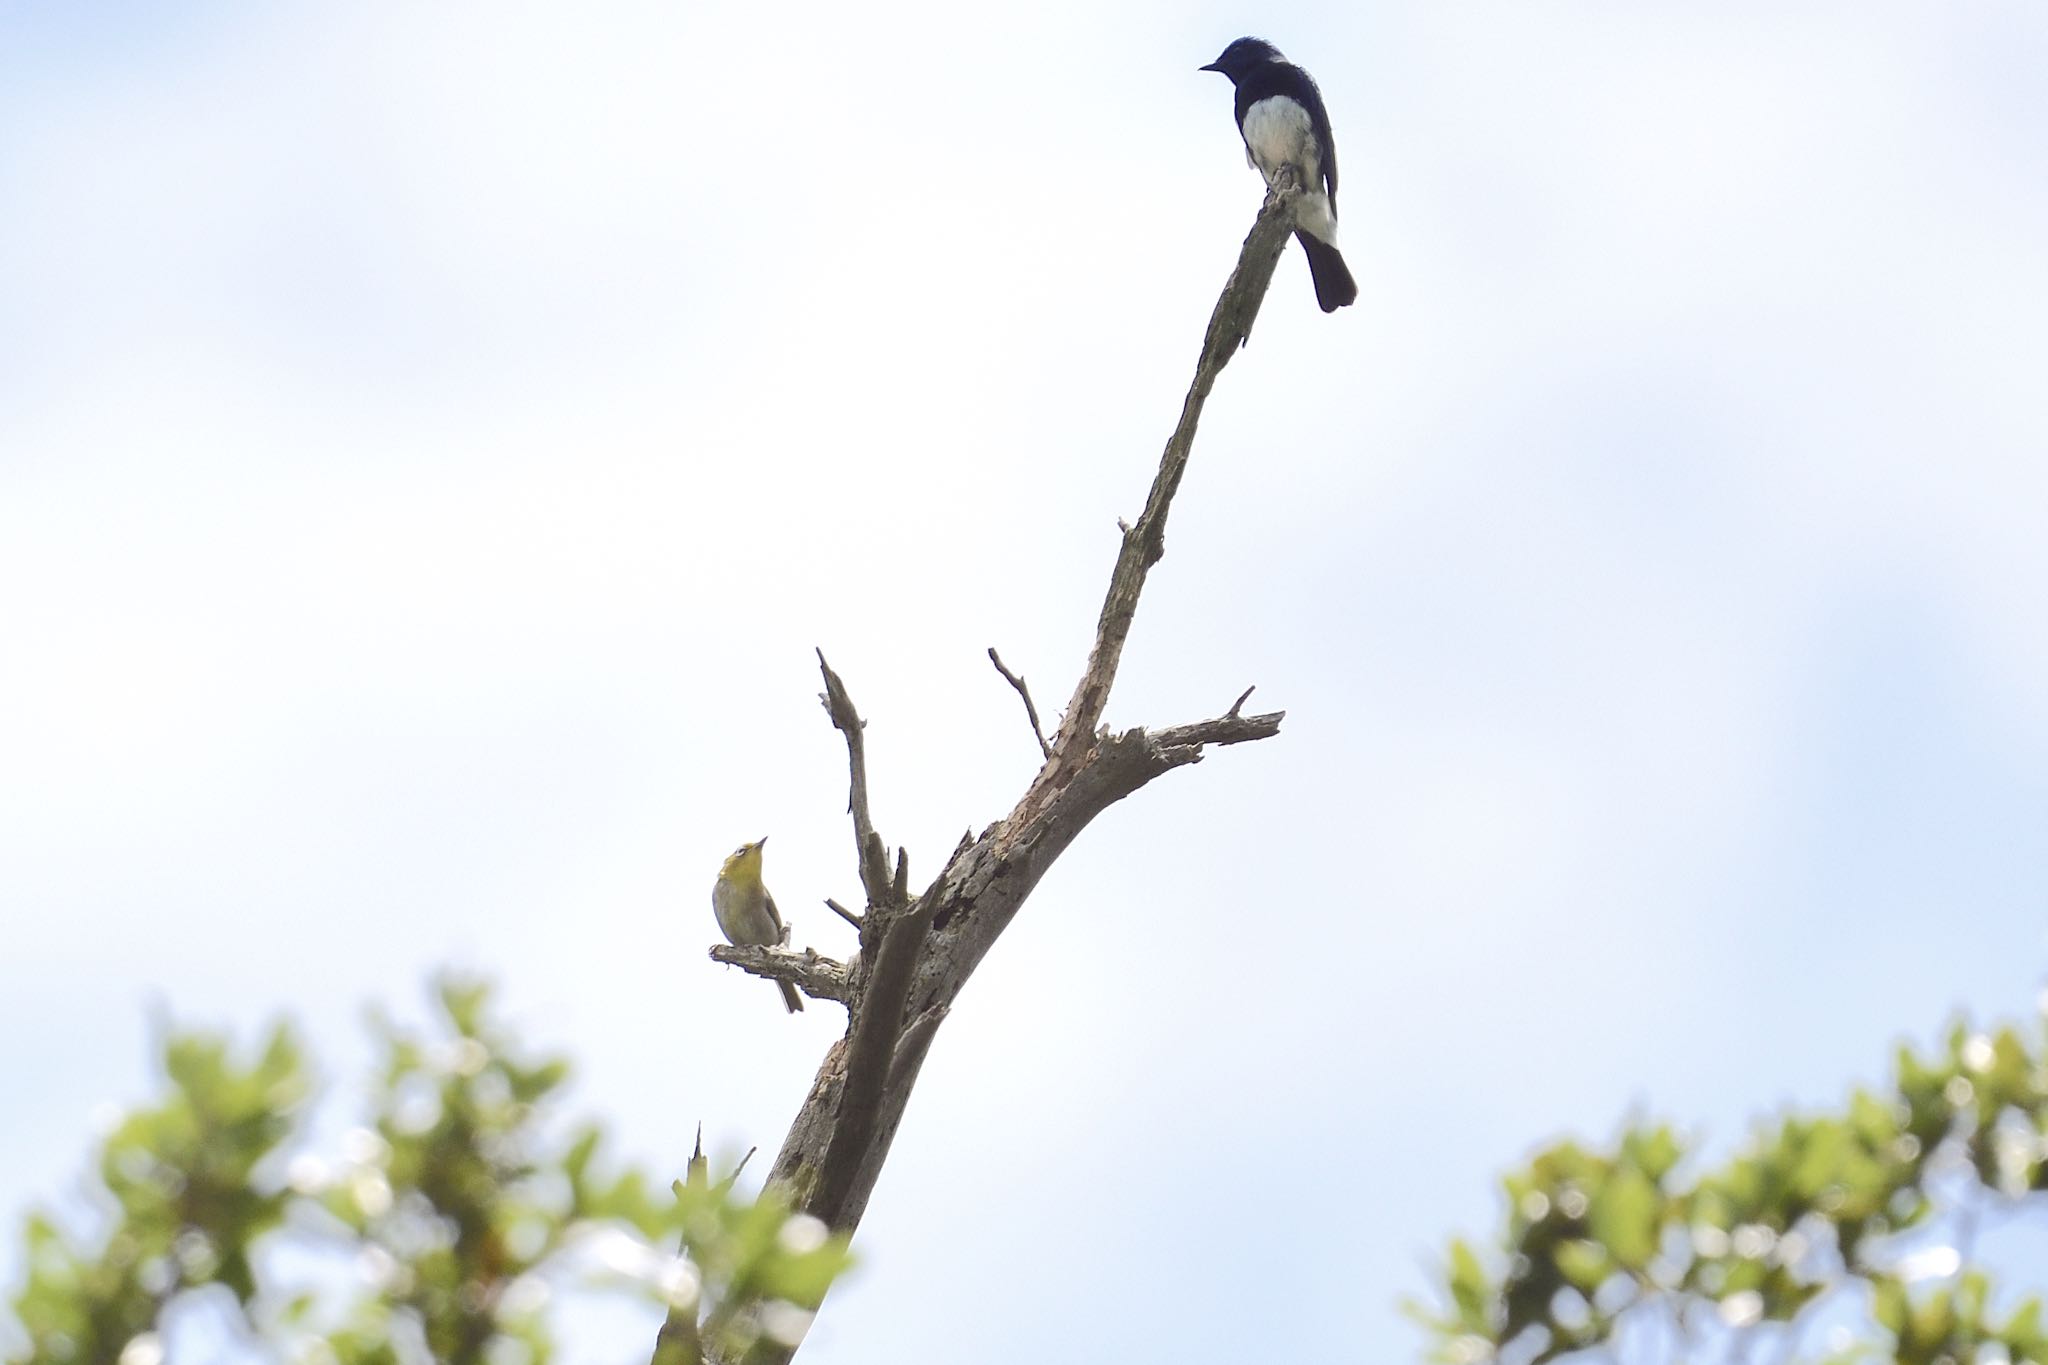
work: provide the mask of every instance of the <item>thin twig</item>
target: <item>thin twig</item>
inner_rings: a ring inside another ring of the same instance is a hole
[[[833,899],[828,897],[824,903],[833,911],[857,930],[861,928],[863,922],[862,917],[848,910]]]
[[[995,648],[991,646],[988,650],[988,655],[997,671],[1019,694],[1025,707],[1031,730],[1044,758],[1049,761],[1052,755],[1052,748],[1045,739],[1034,703],[1024,679],[1006,667]]]
[[[1239,696],[1226,713],[1226,717],[1234,719],[1238,717],[1242,706],[1255,690],[1255,685],[1246,687],[1243,693]]]

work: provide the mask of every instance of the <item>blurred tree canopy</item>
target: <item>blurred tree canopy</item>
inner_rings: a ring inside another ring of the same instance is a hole
[[[175,1357],[186,1305],[209,1305],[232,1358],[379,1365],[432,1361],[538,1365],[556,1356],[548,1308],[561,1289],[617,1289],[681,1308],[695,1328],[668,1349],[669,1360],[741,1359],[799,1338],[827,1287],[849,1262],[844,1242],[776,1197],[737,1198],[731,1177],[714,1182],[700,1151],[669,1189],[630,1167],[605,1173],[602,1126],[556,1113],[569,1066],[559,1058],[529,1058],[493,1017],[486,986],[446,978],[437,983],[435,1037],[415,1037],[381,1017],[373,1020],[381,1055],[362,1123],[342,1133],[331,1154],[313,1151],[306,1131],[315,1086],[301,1043],[281,1024],[247,1060],[220,1038],[171,1028],[162,1046],[163,1098],[122,1118],[99,1144],[94,1160],[104,1227],[83,1235],[42,1211],[26,1220],[26,1280],[12,1298],[13,1324],[0,1317],[0,1347],[11,1361],[156,1365]]]
[[[1913,1365],[2048,1364],[2040,1283],[1996,1289],[1996,1271],[1979,1262],[1980,1237],[1993,1224],[2044,1209],[2036,1196],[2048,1189],[2048,1028],[1979,1032],[1959,1022],[1934,1056],[1900,1045],[1889,1085],[1854,1091],[1839,1112],[1786,1118],[1761,1130],[1728,1161],[1710,1166],[1669,1125],[1632,1123],[1612,1146],[1596,1150],[1568,1141],[1547,1148],[1504,1178],[1506,1223],[1487,1252],[1454,1240],[1442,1270],[1439,1302],[1409,1309],[1432,1333],[1435,1361],[1527,1365],[1575,1355],[1618,1362],[1898,1361]]]
[[[26,1275],[0,1333],[8,1361],[158,1365],[174,1356],[181,1305],[208,1304],[237,1358],[373,1365],[548,1362],[557,1354],[549,1309],[561,1290],[611,1289],[684,1309],[662,1347],[662,1364],[771,1355],[794,1344],[848,1257],[846,1242],[775,1195],[745,1200],[698,1155],[666,1191],[639,1170],[604,1161],[602,1126],[559,1114],[566,1062],[528,1056],[493,1017],[483,984],[442,979],[429,1038],[373,1018],[380,1056],[360,1122],[319,1152],[307,1132],[315,1083],[300,1043],[281,1025],[246,1059],[219,1037],[171,1028],[162,1046],[164,1096],[118,1120],[94,1153],[102,1225],[85,1234],[40,1211],[26,1220]],[[1717,1165],[1667,1123],[1630,1123],[1608,1147],[1557,1142],[1504,1178],[1506,1222],[1486,1249],[1452,1241],[1435,1304],[1410,1304],[1446,1365],[1528,1365],[1577,1356],[1630,1365],[1684,1361],[2048,1365],[2040,1286],[2004,1286],[1976,1254],[1987,1228],[2042,1210],[2048,1186],[2048,1024],[2029,1029],[1956,1026],[1929,1056],[1902,1044],[1885,1087],[1856,1089],[1839,1111],[1782,1118]]]

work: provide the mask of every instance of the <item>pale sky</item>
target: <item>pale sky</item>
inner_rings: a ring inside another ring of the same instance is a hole
[[[364,1003],[416,1013],[433,967],[481,968],[530,1042],[575,1056],[575,1105],[607,1117],[629,1155],[678,1168],[697,1121],[722,1148],[776,1147],[843,1015],[827,1005],[785,1019],[768,987],[708,963],[710,883],[725,851],[767,833],[769,882],[803,942],[842,955],[851,936],[819,903],[855,894],[841,744],[814,700],[822,645],[868,718],[876,820],[921,880],[1021,792],[1037,758],[990,644],[1057,710],[1081,663],[1123,518],[1137,514],[1211,308],[1259,203],[1220,77],[1195,70],[1245,31],[1269,38],[1320,79],[1341,150],[1341,237],[1362,298],[1325,317],[1290,249],[1249,349],[1221,376],[1108,719],[1161,725],[1219,713],[1249,683],[1284,733],[1169,776],[1096,822],[1046,879],[942,1032],[858,1241],[864,1265],[831,1299],[802,1358],[813,1362],[1398,1359],[1420,1344],[1396,1309],[1452,1234],[1492,1228],[1497,1175],[1540,1141],[1665,1114],[1723,1150],[1757,1118],[1882,1076],[1894,1037],[1932,1038],[1953,1010],[2026,1016],[2048,960],[2048,12],[2035,2],[1088,5],[78,5],[0,5],[0,1077],[0,1284],[19,1277],[18,1215],[75,1196],[96,1113],[149,1096],[150,1009],[251,1037],[279,1012],[305,1025],[341,1108],[365,1058]],[[570,1363],[645,1358],[652,1315],[608,1310],[579,1325]]]

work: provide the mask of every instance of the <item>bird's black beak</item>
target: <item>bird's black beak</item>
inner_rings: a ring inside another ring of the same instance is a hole
[[[1222,68],[1216,63],[1213,62],[1197,68],[1197,70],[1207,72],[1220,72]]]
[[[760,840],[756,841],[756,848],[764,847],[767,840],[767,836],[763,836]]]

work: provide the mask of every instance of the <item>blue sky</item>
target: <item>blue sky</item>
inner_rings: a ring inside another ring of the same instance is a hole
[[[841,749],[814,701],[822,645],[868,715],[877,822],[927,876],[960,834],[1005,812],[1036,759],[989,644],[1056,706],[1079,667],[1111,559],[1175,418],[1207,313],[1258,202],[1217,77],[1193,69],[1251,28],[1321,80],[1343,153],[1339,208],[1360,304],[1320,315],[1298,252],[1284,259],[1253,344],[1221,379],[1129,650],[1112,725],[1214,715],[1247,685],[1290,718],[1279,740],[1219,753],[1104,815],[1046,879],[941,1036],[861,1234],[865,1267],[819,1318],[807,1360],[1393,1359],[1417,1344],[1393,1307],[1449,1235],[1490,1225],[1495,1175],[1540,1140],[1660,1112],[1720,1145],[1784,1104],[1825,1104],[1957,1010],[2025,1015],[2048,960],[2048,459],[2048,15],[2027,3],[1119,6],[1054,3],[1000,14],[963,6],[7,6],[0,15],[0,916],[0,1069],[17,1099],[0,1134],[0,1211],[68,1195],[96,1112],[147,1095],[148,1008],[249,1033],[279,1011],[304,1021],[344,1097],[368,999],[416,1010],[425,973],[449,962],[489,971],[527,1034],[579,1059],[578,1097],[646,1161],[678,1161],[698,1119],[721,1144],[775,1146],[835,1028],[704,960],[718,857],[770,833],[769,880],[804,940],[844,953],[848,937],[818,903],[853,889]],[[645,1326],[616,1313],[588,1324],[571,1361],[627,1358]]]

